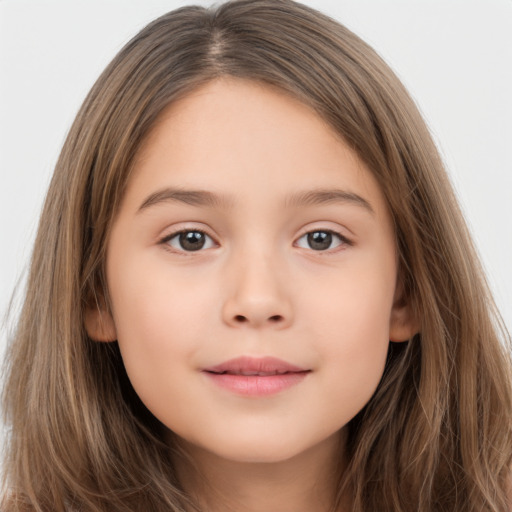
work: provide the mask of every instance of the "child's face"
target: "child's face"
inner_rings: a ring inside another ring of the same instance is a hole
[[[227,79],[212,82],[171,106],[154,129],[140,153],[108,244],[107,277],[112,306],[113,325],[102,330],[90,315],[88,332],[97,339],[118,339],[126,369],[136,392],[151,412],[171,430],[198,448],[234,461],[281,461],[336,439],[339,431],[369,401],[382,375],[390,339],[403,340],[411,335],[405,307],[396,305],[397,260],[392,222],[383,196],[373,176],[352,150],[310,109],[282,93],[247,81]],[[271,363],[258,367],[265,375],[220,375],[223,368],[239,374],[256,368],[237,364],[217,367],[241,356],[258,359],[272,356],[296,368],[284,377],[267,374],[291,369]],[[205,193],[228,199],[213,203]],[[188,230],[188,237],[174,234]]]

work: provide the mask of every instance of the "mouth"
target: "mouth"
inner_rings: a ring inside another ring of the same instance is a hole
[[[270,376],[288,373],[295,373],[309,371],[308,369],[297,366],[280,359],[272,357],[266,357],[258,358],[247,356],[244,356],[229,360],[218,365],[206,368],[202,371],[218,374],[245,375],[246,376]]]
[[[289,373],[295,373],[297,372],[279,371],[266,372],[246,371],[214,371],[204,370],[210,373],[221,375],[230,375],[253,376],[268,376],[281,375]]]
[[[271,357],[258,358],[248,357],[239,357],[211,367],[206,368],[202,371],[209,379],[222,388],[240,395],[249,396],[265,396],[278,393],[300,383],[312,370],[300,367],[279,359]]]

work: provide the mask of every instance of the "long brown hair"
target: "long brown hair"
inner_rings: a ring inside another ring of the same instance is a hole
[[[510,340],[496,310],[439,154],[415,105],[396,76],[370,47],[340,24],[310,8],[288,0],[238,0],[214,8],[186,7],[169,13],[149,24],[120,51],[92,88],[76,118],[60,155],[46,200],[35,245],[24,305],[9,349],[3,401],[5,418],[9,429],[4,467],[4,511],[182,511],[195,505],[181,489],[173,469],[171,448],[163,442],[161,426],[142,404],[129,384],[116,343],[96,343],[89,339],[82,323],[86,306],[108,299],[104,266],[106,241],[138,149],[164,108],[196,87],[224,74],[274,85],[315,109],[358,153],[375,175],[387,199],[395,223],[401,287],[420,323],[420,333],[404,344],[391,344],[385,371],[374,397],[348,425],[348,466],[338,490],[350,489],[354,512],[396,511],[506,511],[510,505],[506,496],[512,453],[512,413]]]

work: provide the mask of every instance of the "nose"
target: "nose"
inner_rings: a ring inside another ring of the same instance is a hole
[[[228,293],[224,301],[222,312],[224,322],[233,327],[244,327],[284,329],[292,323],[292,306],[286,277],[273,257],[252,255],[252,257],[244,258],[235,266],[231,265],[231,270],[229,274],[229,282],[225,283]]]

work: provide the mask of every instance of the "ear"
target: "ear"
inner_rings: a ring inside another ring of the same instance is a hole
[[[114,321],[111,313],[104,307],[97,304],[86,307],[84,314],[84,324],[88,335],[92,340],[100,342],[111,342],[117,340],[117,335]]]
[[[389,336],[389,340],[395,342],[404,342],[410,340],[413,336],[419,332],[419,322],[412,310],[410,301],[406,298],[401,280],[399,279],[396,287],[393,305],[390,318]]]

